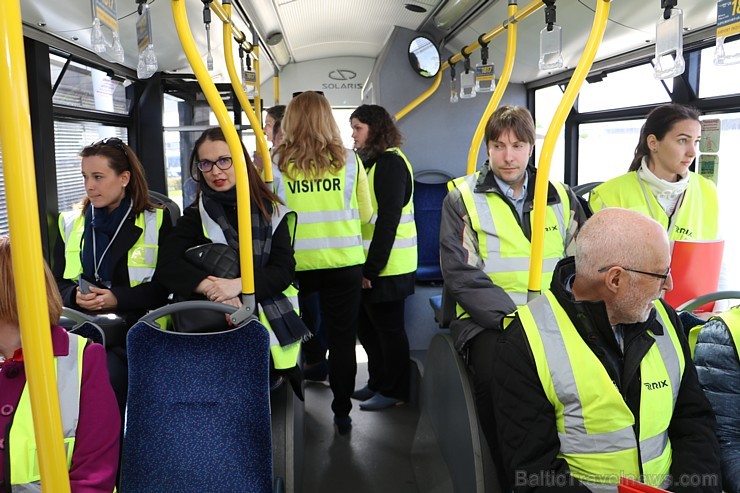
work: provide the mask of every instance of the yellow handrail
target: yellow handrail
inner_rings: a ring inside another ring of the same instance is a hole
[[[274,105],[279,105],[279,93],[280,89],[279,80],[279,74],[276,69],[273,79],[274,87]]]
[[[599,0],[590,36],[583,54],[567,87],[546,134],[539,161],[535,187],[530,264],[528,290],[528,298],[533,298],[541,292],[541,282],[543,258],[544,232],[549,174],[552,157],[556,142],[566,118],[594,61],[597,51],[603,37],[610,10],[610,0]],[[564,211],[566,220],[569,216],[569,211]]]
[[[0,3],[0,52],[5,63],[0,73],[0,92],[3,96],[3,110],[0,114],[0,140],[2,144],[4,174],[12,256],[24,358],[30,397],[42,485],[46,491],[69,493],[70,489],[64,446],[51,337],[40,235],[40,225],[35,177],[28,91],[20,6],[18,0],[5,0]]]
[[[224,49],[224,55],[233,90],[246,114],[255,134],[258,150],[262,158],[265,180],[268,183],[273,181],[271,161],[270,155],[267,146],[265,136],[260,121],[257,117],[247,96],[242,86],[241,80],[235,66],[234,62],[232,41],[229,35],[231,30],[229,25],[230,23],[232,6],[230,2],[224,1],[223,8],[229,21],[223,23]]]
[[[542,0],[534,0],[522,9],[519,9],[514,17],[510,17],[499,26],[486,33],[482,37],[483,41],[487,43],[507,29],[503,26],[516,23],[526,18],[545,5]],[[434,84],[422,94],[396,114],[395,119],[398,121],[409,113],[434,93],[439,86],[439,81],[441,81],[441,73],[445,70],[449,68],[449,64],[446,60],[441,66]],[[471,53],[480,48],[481,44],[477,41],[466,48],[466,52]],[[455,63],[463,58],[459,52],[450,59]]]
[[[236,175],[237,203],[240,209],[238,216],[238,224],[240,235],[246,238],[251,238],[251,223],[249,187],[246,164],[241,142],[217,89],[205,67],[198,51],[189,26],[185,4],[185,0],[172,0],[172,10],[179,38],[186,55],[200,86],[217,118],[225,136],[232,155]],[[254,296],[254,282],[253,275],[254,271],[252,241],[241,241],[239,250],[242,275],[242,293],[249,296]],[[242,213],[245,209],[248,213]]]
[[[235,40],[240,43],[245,43],[247,46],[247,50],[250,51],[253,47],[252,43],[247,42],[245,34],[235,26],[233,22],[231,22],[231,11],[230,7],[228,14],[225,8],[217,0],[213,0],[209,6],[222,22],[229,25],[230,29]]]
[[[517,22],[508,23],[507,46],[505,61],[501,76],[479,122],[470,145],[467,166],[467,174],[473,174],[476,168],[478,154],[488,120],[499,104],[508,85],[513,69],[517,45]],[[515,0],[508,5],[508,19],[514,18],[518,8]]]
[[[424,101],[436,91],[440,85],[442,78],[442,69],[440,69],[437,74],[433,83],[426,91],[419,96],[413,101],[401,110],[395,115],[395,120],[398,121],[414,109]]]

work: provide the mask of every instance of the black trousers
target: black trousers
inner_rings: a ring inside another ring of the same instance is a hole
[[[494,411],[492,387],[495,345],[503,333],[498,330],[484,330],[473,338],[468,344],[468,367],[471,372],[478,416],[482,432],[486,439],[496,470],[503,491],[510,491],[509,479],[505,471],[498,441]]]
[[[361,301],[362,265],[348,267],[296,272],[300,290],[307,293],[318,292],[321,318],[326,329],[329,354],[329,381],[334,397],[331,408],[337,417],[347,417],[352,407],[350,397],[353,391],[357,367],[355,349],[357,334],[358,317]]]
[[[372,303],[363,302],[359,317],[358,336],[368,356],[369,388],[386,396],[408,401],[409,387],[409,344],[406,332],[404,315],[405,299],[386,302]]]

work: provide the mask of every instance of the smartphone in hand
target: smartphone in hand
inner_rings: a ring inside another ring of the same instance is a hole
[[[104,287],[98,283],[84,274],[80,274],[78,279],[78,283],[81,293],[86,294],[91,294],[90,287],[92,286],[100,288]]]

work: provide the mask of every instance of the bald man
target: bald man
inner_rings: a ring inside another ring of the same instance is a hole
[[[499,442],[505,467],[515,492],[540,491],[616,492],[620,476],[679,492],[721,492],[719,453],[712,410],[699,385],[696,372],[677,314],[659,297],[672,287],[669,240],[663,227],[657,222],[629,209],[607,208],[596,213],[581,229],[577,238],[575,256],[560,260],[555,270],[550,289],[506,319],[504,334],[496,346],[492,389]]]

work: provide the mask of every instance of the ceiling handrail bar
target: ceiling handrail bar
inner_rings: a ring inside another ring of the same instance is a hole
[[[515,15],[510,16],[506,19],[498,26],[483,35],[479,36],[478,40],[466,47],[466,51],[471,53],[481,48],[481,38],[487,44],[495,37],[505,31],[509,24],[514,24],[526,18],[544,6],[543,0],[534,0],[517,11]],[[441,80],[441,73],[450,67],[449,62],[445,61],[441,66],[439,71],[431,87],[425,91],[418,97],[401,110],[395,114],[394,119],[398,121],[405,116],[431,96],[439,87]],[[454,55],[450,58],[450,62],[455,63],[462,59],[462,54],[459,53]]]

